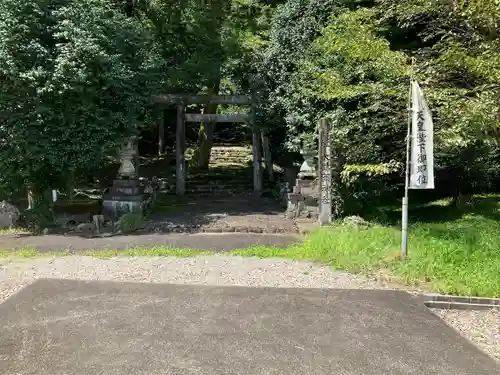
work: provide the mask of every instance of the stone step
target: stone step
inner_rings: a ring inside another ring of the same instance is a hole
[[[220,183],[194,183],[187,181],[186,184],[186,188],[204,189],[208,190],[215,189],[225,189],[223,188],[232,189],[240,189],[253,188],[253,182],[248,182],[236,184]],[[268,186],[271,185],[265,182],[264,182],[264,185]]]
[[[211,189],[234,188],[242,188],[253,187],[253,181],[247,181],[238,183],[216,182],[209,182],[211,183],[203,182],[195,182],[187,180],[186,185],[187,188],[194,188],[201,189],[199,188]],[[263,181],[264,186],[271,186],[271,183],[268,181]],[[171,183],[170,186],[175,186],[175,183]]]
[[[241,164],[245,165],[250,164],[251,160],[251,158],[250,158],[244,157],[246,158],[223,158],[225,159],[219,158],[215,158],[211,159],[209,165],[211,166],[215,166],[227,164]]]
[[[240,192],[253,191],[253,184],[230,185],[226,184],[221,184],[217,185],[215,184],[211,185],[191,184],[187,183],[186,186],[186,192],[197,193],[203,193],[222,192],[227,191],[236,192]],[[170,191],[175,191],[175,184],[171,184],[167,190]],[[269,189],[273,187],[269,184],[264,183],[264,189]]]
[[[247,156],[252,155],[252,151],[251,150],[249,151],[238,151],[234,152],[226,151],[212,151],[211,153],[211,157],[214,156]]]
[[[222,154],[227,155],[248,155],[252,153],[252,150],[218,150],[214,149],[211,151],[211,155],[218,155]]]
[[[217,191],[192,191],[186,190],[186,197],[201,198],[211,197],[220,198],[233,197],[238,196],[245,197],[249,197],[254,195],[253,190],[249,189],[250,190],[238,191],[231,190]],[[262,194],[266,194],[266,190],[264,190]],[[172,195],[175,195],[175,192],[171,192]]]
[[[249,164],[253,158],[249,157],[245,156],[246,157],[236,157],[230,158],[226,157],[222,158],[211,158],[209,164],[209,165],[228,164]]]
[[[238,186],[253,185],[253,181],[251,180],[239,181],[232,182],[234,181],[226,180],[209,180],[211,181],[203,180],[197,180],[199,181],[187,179],[186,181],[186,185],[195,186],[204,186],[208,187],[219,186]]]
[[[211,152],[251,152],[252,150],[251,146],[225,146],[227,147],[221,146],[214,146],[211,148]]]
[[[211,173],[203,174],[187,174],[186,178],[196,180],[238,180],[253,179],[253,171],[247,171],[245,172],[224,173],[216,174]],[[268,178],[268,174],[263,172],[263,178]],[[175,174],[172,175],[175,176]]]
[[[242,175],[242,174],[234,175],[207,175],[199,176],[201,175],[189,176],[191,175],[186,176],[186,181],[198,181],[202,182],[204,181],[208,182],[217,181],[234,181],[238,182],[243,181],[253,181],[253,175],[251,174]],[[263,177],[264,180],[268,180],[269,176],[266,174],[264,174]],[[175,178],[175,174],[168,179],[174,182]]]

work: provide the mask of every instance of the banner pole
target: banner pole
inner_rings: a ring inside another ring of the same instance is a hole
[[[404,196],[402,202],[402,250],[401,256],[404,261],[407,257],[408,249],[408,197],[410,177],[410,141],[411,135],[412,113],[412,92],[413,72],[413,68],[414,58],[412,58],[410,85],[408,103],[408,118],[407,125],[406,148],[406,156],[405,179],[405,187]]]

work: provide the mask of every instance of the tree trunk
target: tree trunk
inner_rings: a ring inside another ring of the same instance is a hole
[[[52,200],[52,189],[46,187],[42,188],[37,188],[36,185],[32,184],[29,193],[29,198],[32,206],[29,212],[28,220],[27,224],[38,233],[54,222],[55,218],[54,209],[53,211],[54,204]]]
[[[200,128],[198,133],[197,156],[197,168],[204,170],[208,169],[209,164],[214,132],[217,123],[210,123],[201,123]],[[218,104],[205,104],[203,111],[204,114],[215,114],[217,110]],[[216,95],[219,93],[220,81],[220,73],[216,78],[216,80],[212,88],[208,94],[211,95]]]
[[[269,177],[269,181],[272,182],[274,181],[274,175],[272,158],[270,150],[269,140],[268,136],[265,131],[261,131],[263,156],[265,163],[265,167]]]
[[[158,153],[159,157],[164,155],[165,147],[165,129],[164,122],[165,117],[164,112],[165,112],[163,108],[155,108],[155,119],[157,123],[158,131]]]
[[[221,79],[221,69],[224,58],[222,39],[221,35],[224,21],[224,15],[229,11],[230,1],[226,0],[209,2],[210,1],[202,0],[201,4],[212,17],[215,42],[212,48],[217,48],[220,54],[215,55],[216,57],[213,62],[214,69],[208,83],[208,95],[215,95],[219,94]],[[213,134],[217,123],[207,123],[200,124],[197,148],[197,166],[201,169],[208,169],[213,139]],[[216,114],[218,105],[216,104],[206,104],[203,109],[203,114]]]

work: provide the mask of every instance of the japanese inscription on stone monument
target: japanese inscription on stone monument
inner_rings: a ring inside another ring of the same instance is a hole
[[[332,203],[331,192],[331,180],[332,176],[331,161],[330,122],[324,118],[320,123],[319,140],[319,171],[320,189],[319,212],[319,221],[320,225],[330,224],[331,220]]]

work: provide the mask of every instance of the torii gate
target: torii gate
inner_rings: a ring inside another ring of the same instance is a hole
[[[167,95],[161,95],[154,98],[154,104],[162,106],[175,104],[177,108],[176,135],[176,195],[185,195],[186,172],[185,169],[185,126],[186,122],[210,122],[214,123],[221,122],[233,122],[250,124],[252,129],[253,176],[254,193],[260,195],[263,189],[262,164],[262,147],[264,144],[264,156],[266,167],[271,178],[273,173],[272,168],[272,163],[267,136],[257,128],[255,120],[255,102],[251,97],[239,95],[198,95],[171,94]],[[185,113],[185,107],[190,104],[218,104],[251,105],[251,112],[249,115],[239,114],[213,114]],[[163,128],[160,125],[159,129],[161,142]],[[159,124],[163,124],[163,119],[160,117],[157,119]],[[159,116],[163,115],[163,111],[159,111]]]

